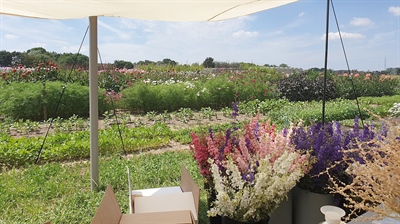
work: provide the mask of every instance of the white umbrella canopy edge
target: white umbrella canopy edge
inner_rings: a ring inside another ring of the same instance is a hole
[[[47,19],[72,19],[85,18],[93,16],[98,16],[120,17],[149,20],[172,21],[215,21],[228,19],[256,13],[262,11],[298,1],[299,0],[188,0],[118,0],[114,1],[108,0],[29,0],[1,0],[0,5],[0,14]]]
[[[230,19],[255,13],[298,1],[299,0],[192,0],[188,1],[184,0],[120,0],[113,1],[109,0],[0,0],[0,14],[34,18],[64,20],[68,19],[89,18],[90,33],[89,50],[89,73],[90,78],[89,82],[90,116],[90,159],[91,181],[91,189],[94,190],[99,184],[98,155],[98,79],[97,75],[98,71],[97,46],[97,16],[119,17],[148,20],[173,21],[183,21],[187,22],[194,21],[216,21]]]

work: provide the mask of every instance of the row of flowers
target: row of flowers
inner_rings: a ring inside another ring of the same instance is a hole
[[[237,128],[235,124],[224,132],[214,132],[211,128],[205,133],[191,133],[192,140],[191,149],[206,183],[216,194],[208,212],[208,216],[220,216],[244,222],[255,222],[268,219],[271,214],[287,196],[290,190],[296,186],[318,193],[330,193],[334,192],[338,195],[344,192],[335,191],[335,186],[341,187],[350,185],[359,178],[356,174],[350,172],[349,166],[356,164],[368,164],[368,160],[372,158],[368,153],[359,153],[365,148],[384,148],[383,144],[377,144],[372,141],[385,142],[388,132],[384,124],[379,130],[372,125],[360,129],[358,118],[355,119],[353,128],[344,130],[338,122],[332,122],[324,125],[319,123],[304,128],[301,123],[279,131],[268,121],[262,123],[257,116],[250,122],[245,124],[243,128]],[[368,202],[383,202],[376,199],[368,198]],[[352,196],[348,196],[346,202],[352,204]],[[386,152],[381,154],[382,158],[390,154]],[[348,188],[346,194],[354,194]],[[380,162],[375,157],[373,161]],[[400,144],[396,140],[393,144]],[[379,165],[385,166],[388,162]],[[398,167],[396,172],[400,172]],[[400,198],[395,199],[399,202]],[[368,205],[362,208],[366,209]]]
[[[366,80],[370,80],[371,78],[371,74],[369,73],[365,74],[361,74],[361,75],[358,73],[355,74],[351,73],[350,72],[350,76],[348,73],[345,73],[341,76],[346,77],[352,77],[357,78],[362,77]],[[393,80],[394,78],[389,75],[385,74],[381,74],[379,77],[379,81],[389,80]]]

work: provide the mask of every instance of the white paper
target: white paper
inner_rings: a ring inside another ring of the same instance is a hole
[[[154,188],[145,189],[135,190],[132,191],[132,195],[141,195],[145,197],[147,196],[151,196],[162,195],[171,194],[182,193],[180,186],[176,186],[172,187]]]
[[[171,194],[155,195],[147,197],[138,197],[134,198],[135,209],[135,213],[161,212],[176,211],[181,211],[188,210],[192,211],[195,220],[197,220],[197,213],[194,202],[192,192],[180,192],[182,193]]]

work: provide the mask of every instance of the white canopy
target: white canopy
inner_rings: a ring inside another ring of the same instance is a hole
[[[0,0],[0,6],[1,14],[38,18],[51,19],[74,19],[95,16],[104,16],[121,17],[150,20],[177,21],[215,21],[228,19],[258,12],[297,1],[298,0],[114,0],[17,0]]]

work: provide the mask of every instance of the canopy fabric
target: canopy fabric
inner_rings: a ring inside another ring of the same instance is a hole
[[[0,14],[37,18],[50,19],[74,19],[85,18],[93,16],[102,16],[119,17],[149,20],[176,21],[215,21],[228,19],[246,15],[277,7],[286,4],[298,1],[299,0],[114,0],[18,0],[0,0]]]

